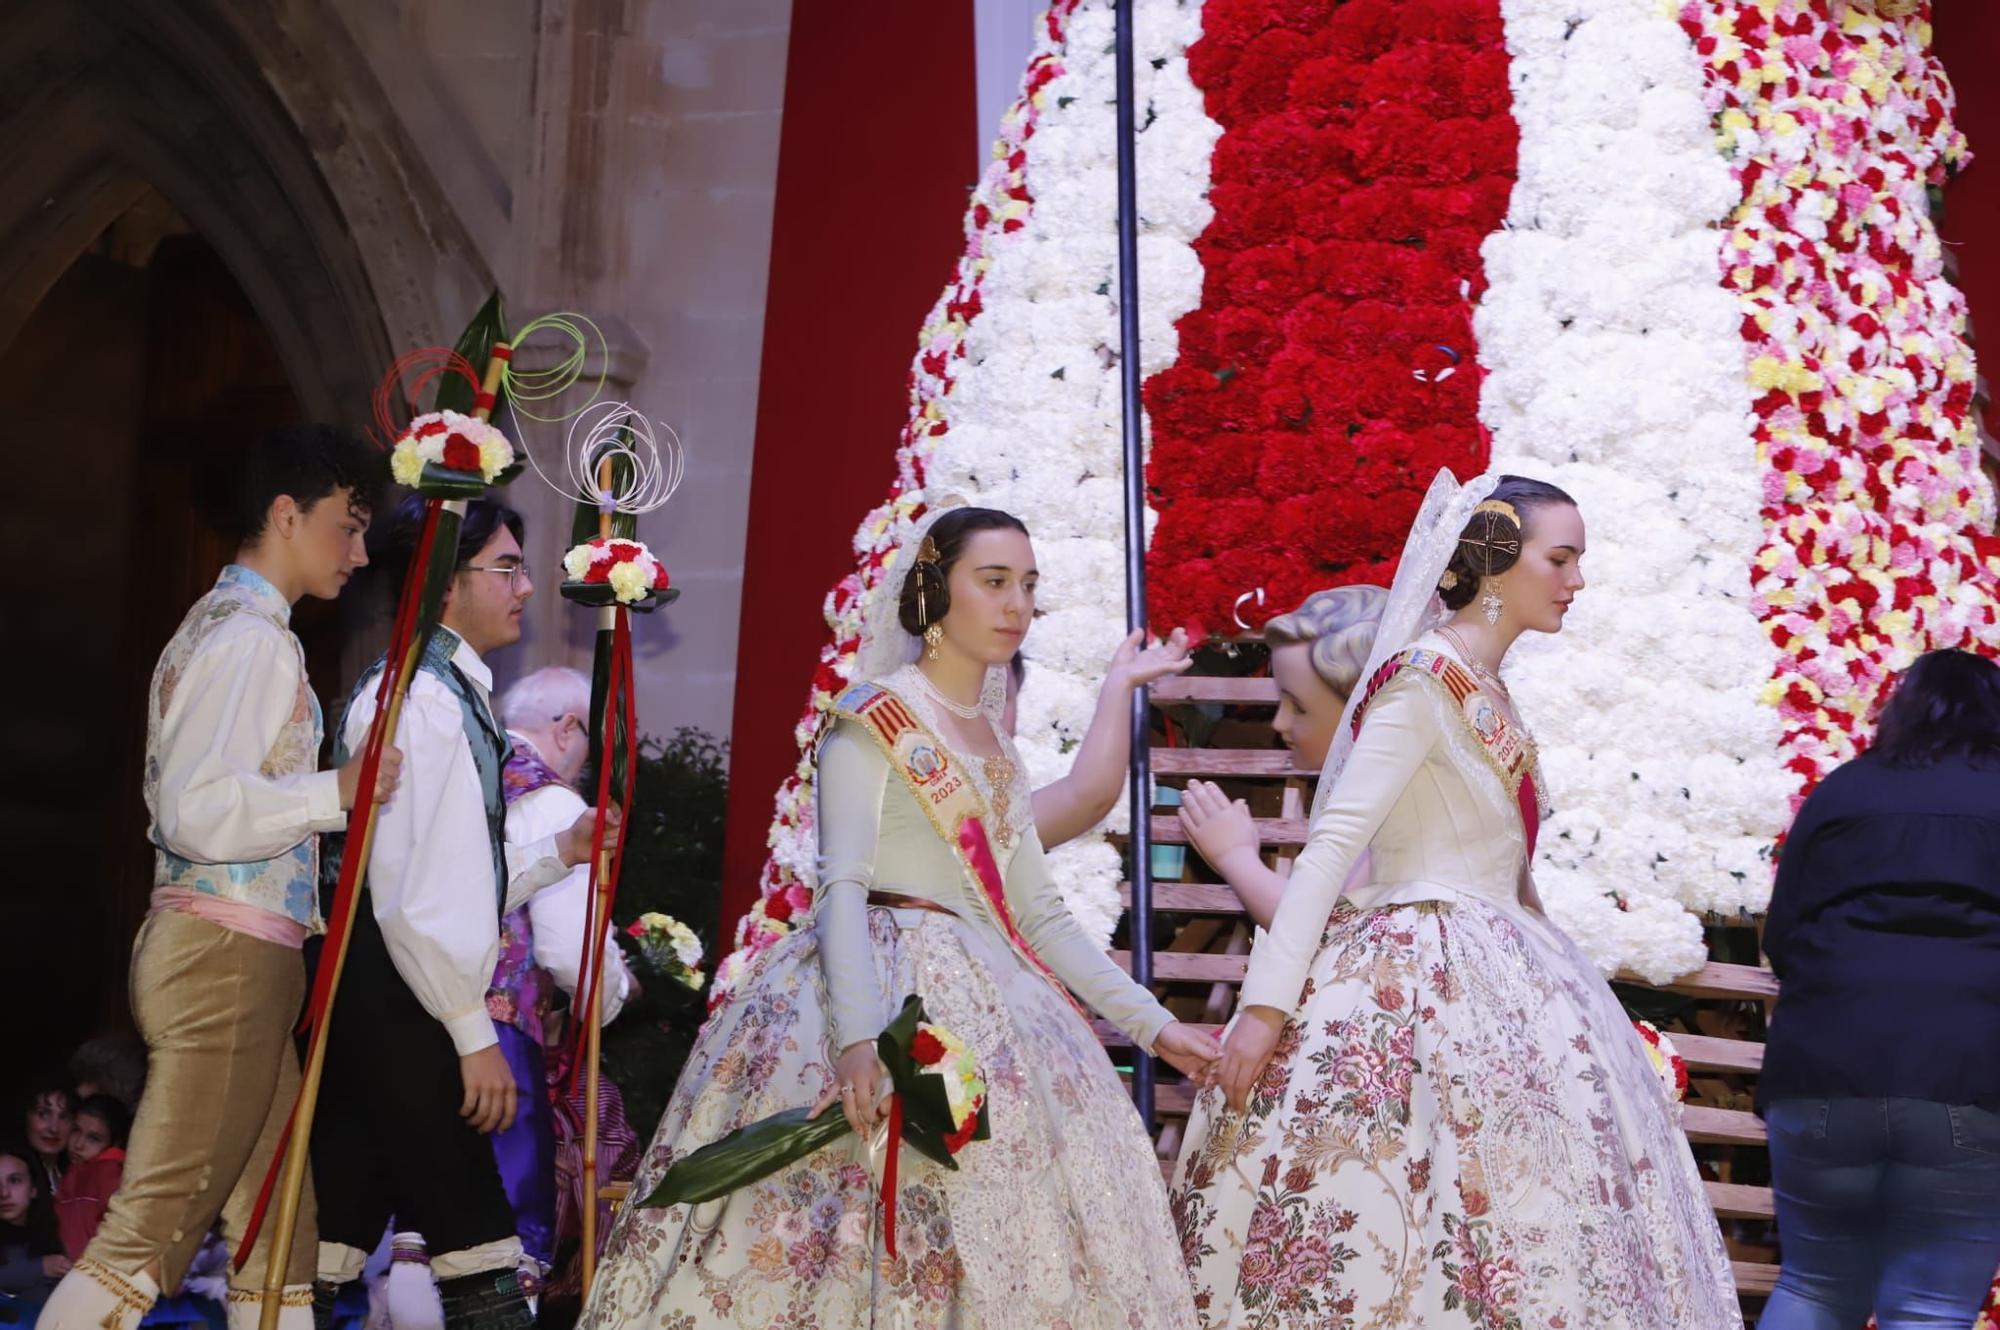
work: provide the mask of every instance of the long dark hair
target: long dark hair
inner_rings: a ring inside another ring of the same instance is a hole
[[[1900,677],[1878,723],[1877,736],[1868,756],[1889,765],[1908,768],[1930,766],[1951,756],[2000,765],[2000,665],[1965,650],[1943,649],[1922,654]]]
[[[25,1244],[29,1255],[38,1257],[57,1254],[62,1250],[48,1181],[39,1157],[25,1140],[9,1134],[0,1136],[0,1156],[15,1158],[23,1164],[35,1189],[35,1194],[20,1224],[14,1225],[0,1219],[0,1244]]]

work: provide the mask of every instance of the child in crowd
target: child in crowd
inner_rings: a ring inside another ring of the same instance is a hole
[[[37,1149],[21,1142],[0,1142],[0,1323],[33,1324],[34,1312],[71,1264],[62,1253],[45,1191],[39,1184],[41,1169]]]
[[[74,1124],[75,1096],[67,1081],[59,1076],[45,1076],[32,1086],[25,1105],[23,1130],[36,1172],[37,1191],[45,1200],[52,1201],[68,1163],[67,1152]]]
[[[58,1230],[64,1252],[72,1260],[79,1259],[101,1223],[112,1194],[116,1191],[122,1177],[131,1114],[124,1104],[108,1094],[98,1094],[83,1100],[76,1108],[69,1148],[70,1163],[59,1186],[55,1207]]]

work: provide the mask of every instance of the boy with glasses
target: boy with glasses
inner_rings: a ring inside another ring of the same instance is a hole
[[[470,502],[454,549],[436,551],[456,568],[401,714],[397,741],[405,755],[403,790],[377,821],[327,1045],[325,1080],[311,1143],[320,1214],[320,1280],[315,1303],[328,1317],[339,1286],[356,1278],[390,1219],[427,1237],[450,1330],[526,1330],[533,1317],[516,1275],[522,1253],[488,1134],[511,1125],[518,1111],[517,1090],[485,1001],[498,954],[501,917],[590,857],[594,815],[588,808],[565,829],[526,845],[509,845],[504,837],[503,771],[511,746],[492,708],[489,654],[520,639],[522,611],[534,588],[522,554],[523,519],[495,501]],[[359,751],[374,715],[377,663],[351,698],[340,734],[343,751]],[[391,544],[406,561],[422,523],[422,503],[412,498],[397,512]]]

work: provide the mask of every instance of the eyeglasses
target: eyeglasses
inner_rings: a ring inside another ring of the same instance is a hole
[[[466,565],[461,571],[479,572],[505,575],[508,579],[508,588],[510,593],[517,592],[523,580],[529,578],[529,569],[524,565]]]

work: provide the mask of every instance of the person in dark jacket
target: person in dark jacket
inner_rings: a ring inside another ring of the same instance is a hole
[[[2000,666],[1970,653],[1944,649],[1921,656],[1902,677],[1882,714],[1874,747],[1829,774],[1802,806],[1782,852],[1763,944],[1781,984],[1760,1079],[1759,1104],[1768,1128],[1782,1263],[1778,1285],[1759,1321],[1760,1330],[1855,1330],[1874,1311],[1881,1330],[1970,1326],[2000,1263]]]

